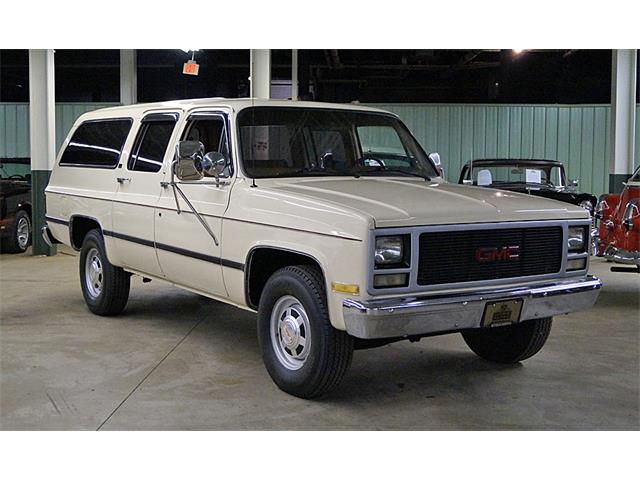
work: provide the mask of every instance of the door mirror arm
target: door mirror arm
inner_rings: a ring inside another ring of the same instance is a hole
[[[178,197],[180,195],[196,218],[211,237],[217,247],[219,245],[219,241],[205,220],[197,211],[193,205],[179,186],[180,183],[191,183],[187,182],[176,181],[175,177],[177,176],[179,180],[197,180],[202,178],[204,169],[203,167],[204,157],[201,155],[204,148],[201,142],[183,141],[178,143],[176,150],[176,159],[171,163],[170,182],[162,182],[161,185],[166,188],[171,185],[176,203],[177,214],[181,213]],[[219,186],[219,179],[216,175],[216,186]]]

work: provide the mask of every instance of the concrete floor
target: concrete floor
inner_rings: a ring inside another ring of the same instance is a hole
[[[351,368],[338,392],[314,401],[301,400],[280,392],[271,381],[260,359],[253,315],[155,281],[145,285],[135,276],[129,303],[124,315],[106,319],[88,313],[79,288],[77,258],[68,252],[49,258],[15,255],[0,255],[0,426],[3,430],[124,429],[203,429],[212,430],[273,429],[399,429],[403,430],[478,429],[517,429],[640,430],[639,350],[640,275],[609,272],[609,265],[597,258],[592,264],[592,273],[601,276],[605,285],[597,305],[592,310],[557,318],[547,346],[535,357],[517,366],[497,366],[481,360],[468,349],[458,334],[422,340],[418,343],[403,342],[376,349],[355,352]]]

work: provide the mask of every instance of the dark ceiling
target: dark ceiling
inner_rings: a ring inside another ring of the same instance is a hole
[[[611,92],[611,50],[526,50],[517,54],[512,50],[299,50],[299,75],[301,96],[323,101],[397,102],[522,103],[609,103]],[[196,52],[195,60],[201,65],[199,77],[182,75],[182,65],[190,56],[181,50],[139,50],[137,54],[138,64],[138,101],[148,101],[215,96],[237,97],[248,95],[249,50],[203,50]],[[117,102],[119,98],[119,50],[56,50],[56,100],[60,102]],[[28,50],[0,50],[0,101],[28,101]],[[277,80],[290,80],[291,50],[272,50],[272,79]]]

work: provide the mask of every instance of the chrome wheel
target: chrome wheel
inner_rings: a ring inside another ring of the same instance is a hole
[[[29,220],[23,216],[18,219],[17,227],[16,228],[17,242],[20,249],[23,250],[28,246],[30,235],[30,231]]]
[[[95,299],[101,295],[103,284],[103,265],[98,250],[95,248],[91,248],[86,257],[85,264],[85,283],[87,291],[91,298]]]
[[[302,304],[295,297],[287,295],[280,298],[275,304],[271,314],[270,329],[272,345],[278,359],[283,366],[290,370],[297,370],[301,368],[308,356],[311,344],[311,332],[309,318]]]

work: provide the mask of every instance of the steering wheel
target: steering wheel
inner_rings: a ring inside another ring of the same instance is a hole
[[[362,157],[357,160],[358,166],[369,167],[374,167],[382,170],[386,168],[386,166],[383,160],[377,157],[371,152],[364,152]],[[367,161],[371,162],[367,166]]]
[[[11,179],[25,180],[24,176],[23,176],[19,174],[13,174],[6,178]]]

